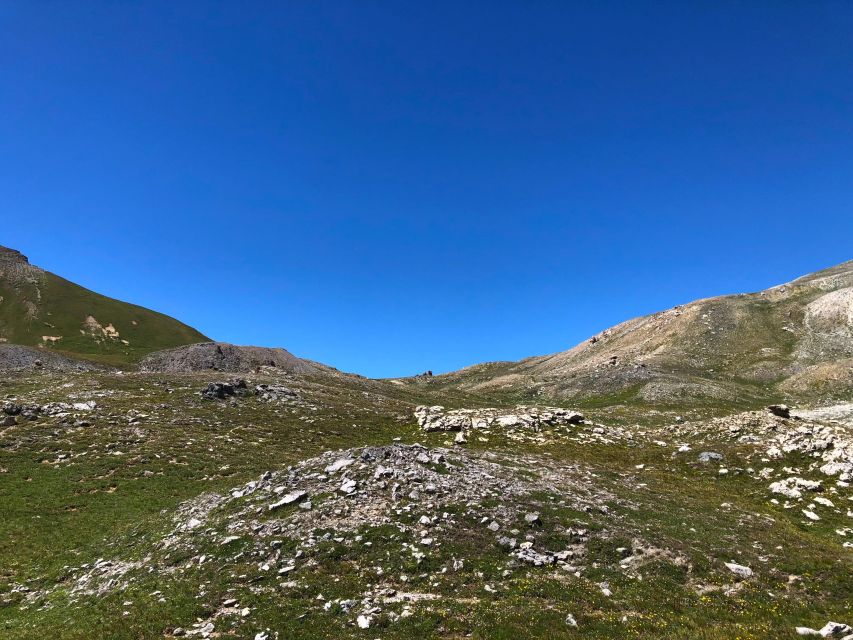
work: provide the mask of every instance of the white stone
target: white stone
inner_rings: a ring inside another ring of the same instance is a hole
[[[753,574],[753,570],[748,567],[734,563],[728,563],[728,562],[724,564],[730,571],[739,577],[745,579],[751,577]]]
[[[347,467],[353,463],[355,459],[340,459],[329,465],[325,469],[325,473],[335,473]]]
[[[307,494],[305,491],[293,491],[284,496],[279,500],[269,505],[267,510],[272,511],[286,505],[302,500]]]
[[[823,637],[839,637],[850,632],[851,628],[849,625],[835,622],[828,622],[818,633]]]

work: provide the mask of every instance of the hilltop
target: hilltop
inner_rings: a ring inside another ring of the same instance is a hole
[[[0,343],[26,346],[63,355],[115,364],[133,363],[152,351],[210,340],[197,330],[169,316],[132,304],[113,299],[91,291],[31,264],[20,252],[0,246]]]

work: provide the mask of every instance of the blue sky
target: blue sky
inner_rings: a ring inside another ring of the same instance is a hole
[[[219,340],[286,347],[299,355],[372,376],[395,376],[560,351],[619,321],[708,295],[761,289],[853,257],[853,5],[845,2],[144,2],[6,2],[0,8],[0,243],[25,251],[33,262],[92,289],[174,315]]]

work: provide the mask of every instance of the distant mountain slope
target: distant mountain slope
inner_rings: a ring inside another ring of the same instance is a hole
[[[444,376],[440,383],[483,392],[514,392],[521,395],[576,398],[600,395],[621,396],[655,402],[673,402],[694,399],[726,402],[783,395],[821,399],[846,398],[853,394],[853,260],[758,293],[733,295],[705,299],[619,324],[564,352],[517,362],[481,364]]]
[[[209,340],[196,330],[166,315],[135,305],[119,301],[93,292],[30,264],[25,256],[11,249],[0,247],[0,343],[17,344],[115,364],[135,362],[149,352]]]

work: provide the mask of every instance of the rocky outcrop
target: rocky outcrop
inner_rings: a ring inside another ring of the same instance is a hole
[[[740,443],[754,445],[768,463],[785,460],[789,454],[804,456],[809,462],[808,466],[799,470],[785,465],[781,470],[783,477],[779,477],[778,471],[768,467],[758,476],[765,480],[775,479],[768,487],[771,493],[796,501],[804,499],[806,495],[823,491],[823,480],[802,478],[801,473],[809,472],[818,478],[831,479],[838,483],[837,487],[846,488],[853,480],[853,438],[848,427],[842,424],[812,422],[796,417],[785,418],[774,412],[753,411],[736,414],[680,427],[676,433],[696,435],[703,434],[712,438],[734,440]]]
[[[540,407],[520,405],[512,409],[487,408],[446,410],[443,406],[418,406],[414,414],[419,426],[426,432],[439,431],[467,431],[473,429],[486,429],[491,427],[526,428],[536,431],[542,428],[583,423],[584,417],[580,413],[569,409],[550,407]]]
[[[255,396],[263,402],[292,402],[299,399],[298,393],[288,387],[278,384],[260,384],[251,389],[246,380],[238,378],[223,382],[209,382],[201,392],[201,396],[206,399],[217,400],[222,400],[236,396],[238,397]]]
[[[0,246],[0,277],[7,279],[11,282],[19,284],[23,281],[31,282],[36,280],[40,275],[44,273],[41,269],[30,264],[28,258],[18,251],[7,247]]]
[[[145,372],[163,372],[176,373],[180,372],[217,371],[240,373],[250,372],[265,366],[292,373],[313,373],[319,370],[317,366],[295,356],[284,349],[240,346],[218,342],[206,342],[151,353],[140,362],[140,369]]]

